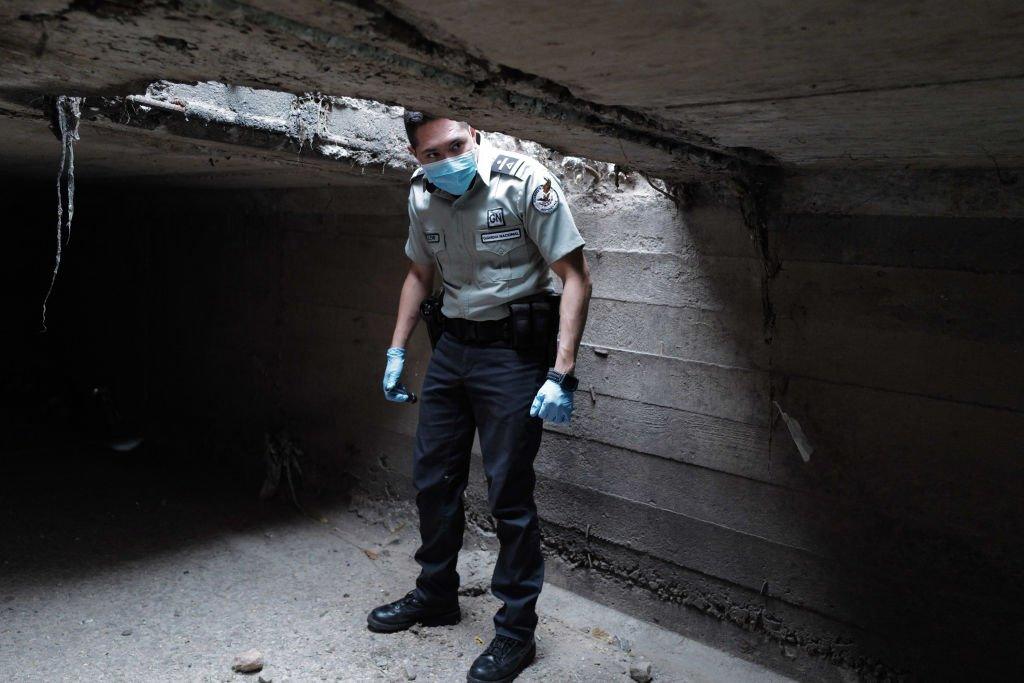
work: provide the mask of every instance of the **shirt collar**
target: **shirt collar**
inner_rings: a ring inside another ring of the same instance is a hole
[[[491,170],[496,154],[496,149],[484,140],[478,131],[475,138],[478,146],[477,165],[477,174],[486,186],[490,186]]]

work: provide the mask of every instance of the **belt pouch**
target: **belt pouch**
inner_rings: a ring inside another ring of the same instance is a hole
[[[513,303],[509,304],[510,311],[511,335],[511,339],[513,347],[519,349],[523,349],[527,348],[531,345],[533,337],[533,320],[530,308],[530,303],[522,302],[524,303]]]
[[[539,348],[543,348],[547,345],[552,328],[553,318],[551,308],[548,302],[533,302],[529,304],[531,313],[531,339],[530,346]]]
[[[428,295],[422,302],[420,306],[420,313],[425,322],[432,349],[435,347],[443,331],[444,325],[444,318],[441,312],[441,308],[443,304],[443,292],[438,295]]]
[[[512,340],[514,348],[523,350],[543,352],[548,365],[553,365],[557,351],[557,337],[558,333],[560,296],[556,295],[532,296],[529,301],[522,301],[509,304],[511,316]]]

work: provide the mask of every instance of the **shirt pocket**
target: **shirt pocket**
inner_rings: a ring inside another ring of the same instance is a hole
[[[447,255],[445,235],[444,232],[438,231],[425,230],[423,236],[428,249],[442,268],[447,264]]]
[[[521,223],[516,223],[497,228],[478,227],[476,231],[475,242],[478,258],[478,279],[482,281],[503,281],[517,279],[523,277],[532,265],[530,257],[525,229]]]

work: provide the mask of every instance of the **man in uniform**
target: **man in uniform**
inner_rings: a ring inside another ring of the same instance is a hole
[[[415,589],[401,599],[374,609],[367,618],[370,629],[380,632],[401,631],[415,624],[439,625],[459,622],[457,558],[464,531],[463,492],[467,484],[474,433],[478,429],[491,513],[496,521],[500,549],[492,579],[492,593],[504,603],[494,617],[496,637],[471,666],[466,679],[472,683],[511,681],[535,658],[536,603],[544,580],[541,539],[534,497],[535,475],[533,465],[542,436],[542,421],[568,422],[577,382],[573,372],[590,300],[591,284],[581,238],[556,178],[544,165],[525,155],[495,150],[465,123],[407,112],[404,120],[411,152],[422,166],[412,176],[408,207],[410,222],[405,251],[410,261],[402,290],[383,383],[386,399],[402,403],[417,400],[400,382],[406,344],[418,320],[421,302],[431,293],[436,268],[441,279],[443,332],[437,340],[424,380],[413,458],[413,472],[422,544],[414,557],[421,568]],[[552,271],[562,280],[562,294],[558,299]],[[550,346],[537,341],[546,334]]]

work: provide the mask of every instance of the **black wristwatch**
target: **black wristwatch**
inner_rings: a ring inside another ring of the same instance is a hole
[[[565,390],[571,392],[576,390],[579,384],[578,379],[574,375],[567,373],[561,373],[550,367],[547,374],[547,379],[550,380],[559,385]]]

